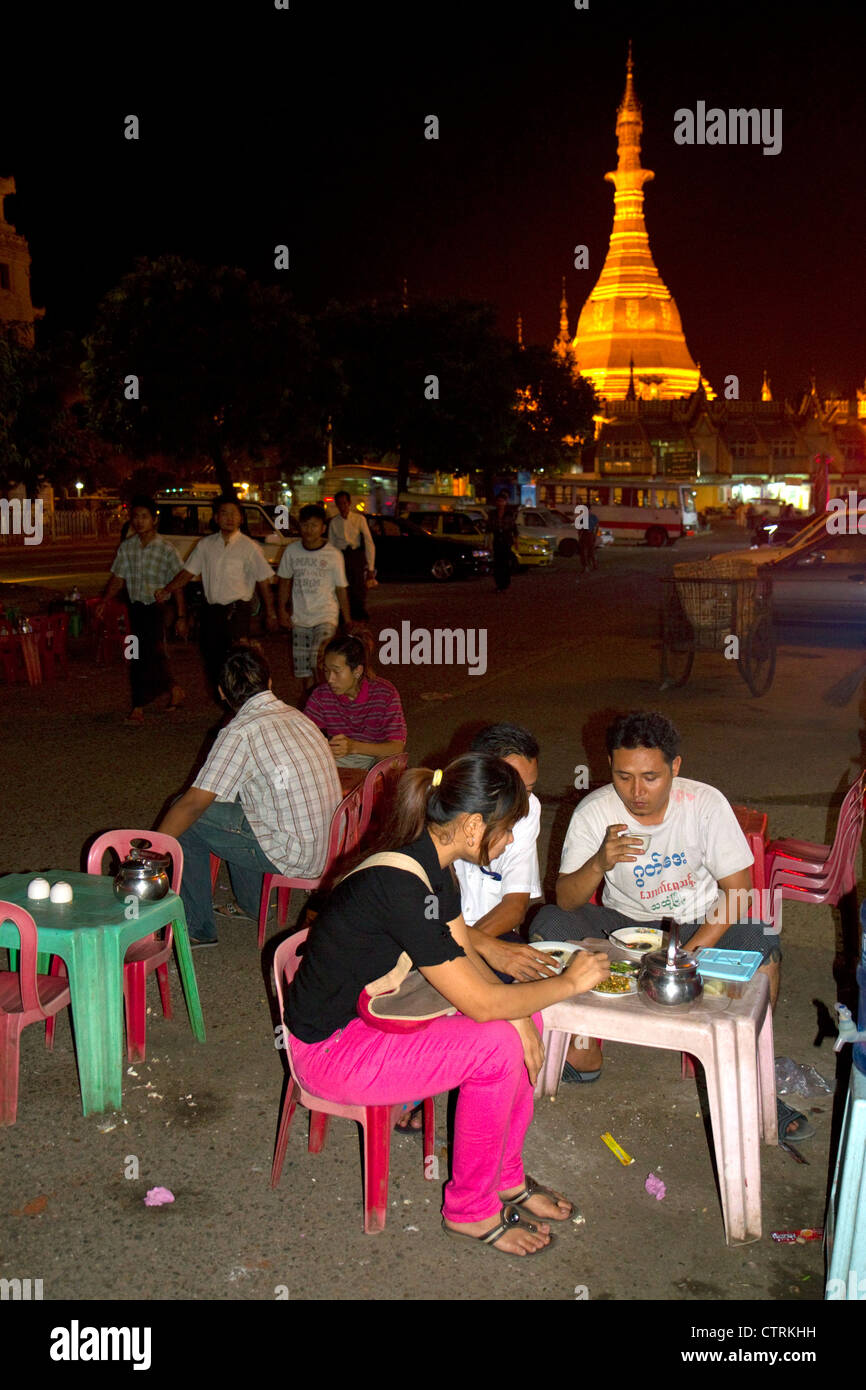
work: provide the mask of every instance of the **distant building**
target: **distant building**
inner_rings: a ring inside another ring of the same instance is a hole
[[[30,288],[30,271],[31,259],[27,242],[6,219],[4,213],[4,198],[15,194],[16,186],[13,178],[0,178],[0,322],[16,325],[19,338],[27,347],[34,344],[34,321],[43,317],[45,310],[33,307]]]

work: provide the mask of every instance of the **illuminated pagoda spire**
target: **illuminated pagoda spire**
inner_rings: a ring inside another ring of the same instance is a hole
[[[763,370],[763,380],[761,392],[761,400],[767,402],[772,402],[773,399],[771,391],[770,381],[766,369]]]
[[[614,221],[607,255],[597,282],[581,312],[573,345],[582,372],[601,395],[611,400],[624,399],[633,379],[637,394],[667,399],[689,396],[699,385],[699,371],[689,353],[676,303],[661,278],[653,261],[644,219],[644,184],[655,176],[641,165],[642,113],[634,88],[632,52],[629,42],[625,90],[616,121],[618,156],[617,169],[604,175],[614,186]]]
[[[625,399],[631,401],[637,399],[634,381],[634,360],[632,355],[629,365],[629,383]]]
[[[518,313],[516,323],[517,339],[516,337],[517,346],[522,350],[524,350],[523,336],[523,325],[522,314]]]
[[[568,305],[566,295],[566,284],[565,277],[562,277],[562,293],[560,303],[560,329],[559,334],[553,345],[554,355],[564,362],[573,358],[573,351],[568,322]]]

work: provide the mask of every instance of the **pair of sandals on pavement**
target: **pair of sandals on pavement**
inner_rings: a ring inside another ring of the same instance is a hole
[[[803,1113],[788,1105],[777,1095],[777,1116],[779,1141],[794,1144],[802,1142],[815,1136],[815,1128]],[[563,1082],[575,1084],[591,1084],[598,1080],[601,1074],[601,1068],[593,1071],[579,1071],[566,1061],[562,1077]],[[792,1124],[798,1125],[794,1131],[789,1130]]]

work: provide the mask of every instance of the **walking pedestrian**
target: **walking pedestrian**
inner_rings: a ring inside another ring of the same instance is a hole
[[[343,556],[349,595],[350,614],[353,621],[366,621],[369,617],[366,606],[367,579],[375,577],[375,547],[366,518],[359,511],[351,509],[351,500],[348,492],[341,490],[335,494],[334,500],[339,514],[330,518],[327,531],[327,539]]]
[[[236,498],[225,494],[213,503],[218,530],[197,543],[179,574],[156,595],[158,601],[181,589],[192,579],[201,576],[204,598],[200,621],[200,642],[205,669],[212,691],[217,691],[220,672],[228,651],[235,644],[249,638],[252,614],[252,600],[257,587],[265,609],[267,630],[272,633],[278,627],[272,591],[273,573],[258,544],[240,531],[244,514]]]
[[[345,624],[350,621],[345,565],[341,554],[325,537],[326,515],[322,506],[311,504],[302,508],[299,515],[302,542],[287,545],[278,567],[279,587],[279,624],[291,628],[294,677],[301,679],[305,690],[309,690],[315,681],[319,650],[334,636],[341,614]]]
[[[495,511],[491,517],[488,530],[492,540],[494,578],[497,593],[506,592],[510,585],[513,561],[512,548],[517,538],[517,529],[513,517],[508,508],[510,494],[504,489],[497,494]]]
[[[133,534],[120,543],[111,567],[111,575],[102,599],[94,611],[97,621],[102,621],[107,604],[117,596],[125,584],[128,592],[131,635],[136,641],[129,651],[129,669],[132,709],[124,722],[135,728],[144,724],[144,708],[161,694],[169,692],[168,712],[174,712],[184,701],[184,690],[173,682],[166,655],[164,619],[164,588],[182,569],[176,550],[157,533],[157,508],[153,498],[137,495],[130,503],[130,526]],[[184,595],[181,589],[177,595],[177,620],[175,629],[179,636],[186,636],[186,612]]]

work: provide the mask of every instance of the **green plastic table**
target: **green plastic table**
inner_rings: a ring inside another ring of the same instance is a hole
[[[193,1034],[202,1043],[206,1036],[182,901],[174,892],[155,902],[137,902],[138,916],[126,918],[127,906],[113,894],[113,876],[53,871],[42,874],[51,884],[62,879],[71,885],[74,899],[69,905],[27,899],[27,885],[37,874],[14,874],[0,877],[0,898],[25,908],[37,922],[39,951],[62,958],[68,973],[83,1110],[84,1116],[121,1107],[124,1057],[123,1042],[123,961],[129,945],[171,923],[178,967]],[[16,950],[20,943],[16,926],[8,921],[0,923],[0,946]]]

